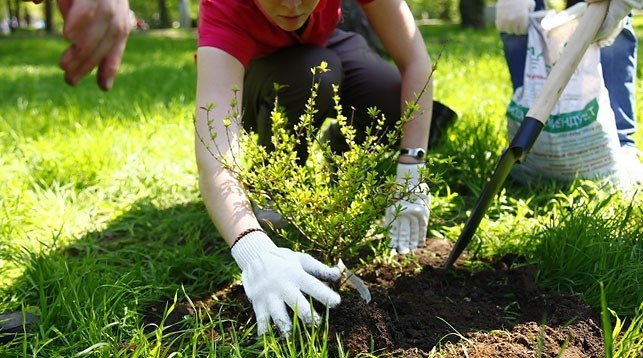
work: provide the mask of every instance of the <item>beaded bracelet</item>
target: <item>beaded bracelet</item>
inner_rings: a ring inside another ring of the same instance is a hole
[[[236,238],[231,246],[231,249],[244,237],[249,234],[253,232],[261,232],[265,233],[265,231],[260,228],[249,228],[240,233]]]

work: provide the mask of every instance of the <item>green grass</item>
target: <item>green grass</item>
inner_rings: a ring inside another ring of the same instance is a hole
[[[330,337],[303,329],[288,342],[269,335],[266,341],[256,341],[254,328],[226,312],[207,312],[195,307],[196,315],[187,317],[174,330],[145,319],[150,307],[167,301],[166,313],[176,308],[175,303],[207,298],[224,284],[239,279],[239,271],[207,216],[198,192],[192,128],[195,80],[194,51],[196,42],[194,33],[170,32],[132,35],[115,88],[109,93],[100,92],[91,77],[75,88],[66,87],[56,63],[66,44],[58,37],[26,36],[0,39],[0,301],[0,312],[18,310],[38,313],[39,322],[33,332],[0,347],[0,357],[29,356],[232,356],[327,356]],[[520,187],[508,180],[470,246],[480,258],[498,257],[506,253],[523,254],[542,268],[538,275],[540,285],[580,295],[600,311],[600,281],[609,307],[628,325],[613,342],[617,357],[641,346],[643,256],[641,194],[625,198],[609,195],[587,182],[541,187]],[[432,154],[444,183],[432,189],[434,196],[430,233],[456,240],[469,211],[506,143],[504,111],[512,93],[498,35],[494,29],[478,32],[449,25],[422,28],[432,57],[442,53],[435,76],[435,98],[456,110],[460,116],[447,141]],[[642,99],[643,89],[639,80],[637,98]],[[643,130],[636,137],[643,144]]]

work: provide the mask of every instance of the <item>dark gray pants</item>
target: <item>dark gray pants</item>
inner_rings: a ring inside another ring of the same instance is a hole
[[[272,130],[271,113],[274,107],[275,92],[274,87],[275,82],[283,86],[279,91],[279,105],[284,108],[291,127],[298,122],[305,109],[305,104],[309,97],[313,80],[311,69],[323,61],[327,62],[330,70],[321,77],[316,105],[315,123],[319,129],[327,117],[334,116],[334,107],[332,85],[338,85],[344,115],[352,119],[352,124],[358,132],[358,141],[364,137],[365,130],[373,125],[372,120],[368,115],[367,108],[376,107],[386,116],[388,126],[394,125],[400,118],[401,77],[398,71],[395,67],[372,50],[362,36],[354,33],[336,30],[325,48],[308,45],[295,46],[283,49],[269,56],[251,61],[246,71],[244,82],[243,105],[244,113],[243,120],[245,129],[257,133],[261,145],[271,148],[270,139]],[[333,150],[340,152],[346,149],[346,143],[336,127],[330,127],[326,135],[330,140]],[[308,155],[306,151],[307,145],[303,142],[297,149],[300,161],[305,161]]]

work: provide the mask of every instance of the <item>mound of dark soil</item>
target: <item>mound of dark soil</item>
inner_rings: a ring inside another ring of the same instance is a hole
[[[451,248],[451,243],[441,240],[430,240],[425,248],[418,250],[414,256],[400,257],[386,263],[374,264],[360,270],[359,274],[371,290],[373,301],[367,305],[350,286],[343,290],[341,306],[330,310],[330,336],[340,335],[344,350],[352,353],[367,352],[393,357],[428,357],[432,350],[441,348],[447,357],[557,357],[603,357],[603,345],[598,316],[591,308],[576,297],[540,289],[534,283],[535,268],[516,264],[519,258],[507,257],[482,270],[472,271],[461,267],[459,261],[454,268],[446,271],[441,268]],[[213,312],[220,312],[223,307],[241,321],[252,322],[252,310],[240,286],[231,286],[216,294],[215,298],[203,303]],[[177,318],[194,312],[178,307]],[[168,317],[166,324],[172,324],[172,317]],[[230,309],[229,303],[236,303]]]
[[[603,357],[603,346],[598,316],[591,308],[576,297],[539,289],[534,282],[535,267],[515,265],[517,258],[507,257],[484,270],[474,272],[460,268],[457,263],[454,269],[446,271],[441,268],[451,248],[451,243],[441,240],[430,240],[426,247],[418,251],[415,259],[407,259],[407,264],[396,267],[381,264],[366,269],[363,278],[371,288],[374,301],[367,306],[355,293],[344,295],[342,304],[331,312],[331,329],[342,336],[345,347],[354,352],[368,352],[372,347],[395,357],[424,357],[438,344],[451,357],[545,357],[556,356],[562,351],[564,357]]]

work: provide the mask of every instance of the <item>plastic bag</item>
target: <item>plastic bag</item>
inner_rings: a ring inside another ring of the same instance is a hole
[[[515,164],[510,176],[522,183],[546,180],[570,181],[577,178],[590,179],[606,178],[618,185],[623,185],[627,180],[624,170],[619,162],[620,146],[617,134],[614,115],[610,105],[608,93],[604,84],[600,59],[600,48],[595,44],[591,44],[560,97],[537,140],[523,163]],[[566,41],[573,32],[579,20],[573,17],[565,19],[562,24],[557,20],[557,26],[547,30],[541,25],[541,21],[551,23],[551,16],[557,15],[552,11],[540,11],[532,14],[528,31],[528,47],[524,78],[524,85],[516,90],[508,107],[507,114],[508,135],[512,139],[531,105],[539,94],[550,70],[560,54]]]

